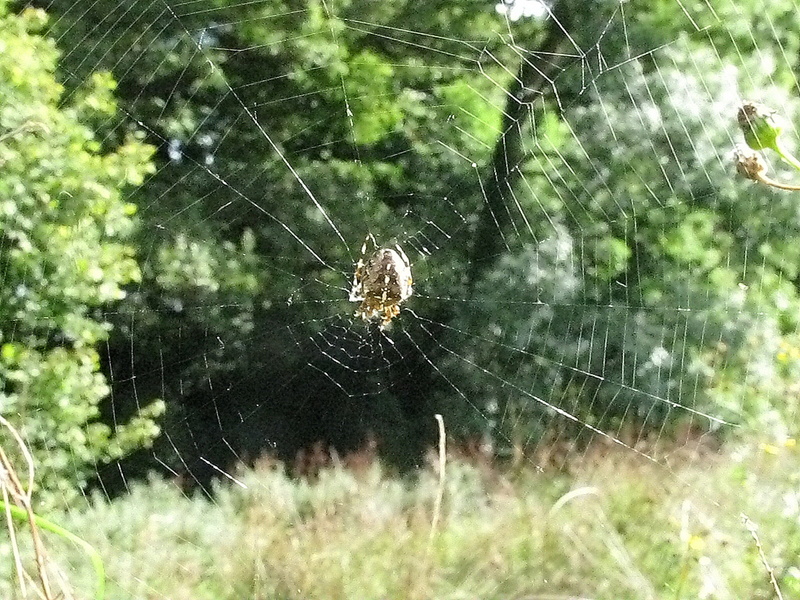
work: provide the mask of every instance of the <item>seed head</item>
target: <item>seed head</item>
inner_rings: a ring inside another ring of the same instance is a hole
[[[767,166],[760,152],[745,145],[741,144],[736,146],[734,153],[734,159],[737,171],[741,175],[746,178],[756,181],[760,181],[767,172]]]
[[[782,117],[775,111],[760,103],[746,102],[739,109],[737,115],[737,121],[744,135],[747,145],[754,150],[761,150],[767,148],[776,149],[778,138],[783,131],[785,123]]]

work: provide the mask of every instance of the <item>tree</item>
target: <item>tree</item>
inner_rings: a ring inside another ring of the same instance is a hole
[[[314,0],[296,12],[290,2],[265,5],[217,2],[207,11],[171,11],[154,4],[137,13],[110,3],[47,3],[55,14],[53,35],[62,41],[61,73],[68,88],[77,86],[98,68],[113,68],[125,112],[146,126],[148,141],[158,146],[159,173],[146,182],[139,216],[145,222],[136,239],[144,259],[142,285],[125,300],[110,344],[109,363],[119,384],[115,387],[116,406],[135,399],[130,379],[136,374],[137,394],[146,396],[165,391],[177,420],[165,426],[195,475],[208,466],[188,460],[195,447],[202,448],[203,458],[221,466],[234,455],[218,439],[223,436],[241,454],[254,455],[274,444],[291,456],[298,445],[321,437],[346,449],[362,442],[367,431],[393,432],[416,447],[435,436],[431,390],[421,372],[431,367],[420,357],[398,362],[392,392],[364,398],[358,390],[379,388],[370,375],[335,372],[347,391],[330,384],[337,365],[318,351],[319,335],[338,335],[342,351],[359,340],[343,340],[340,320],[355,309],[346,299],[359,246],[369,231],[382,243],[410,234],[429,221],[450,232],[463,226],[462,215],[481,206],[480,189],[463,184],[475,171],[446,146],[457,147],[481,163],[499,125],[504,89],[476,69],[480,60],[496,80],[508,78],[504,69],[487,58],[514,54],[503,40],[504,25],[485,2],[473,2],[467,11],[448,2],[379,4],[357,0],[327,4]],[[456,293],[466,247],[439,237],[438,278],[421,281],[431,295]],[[350,27],[354,20],[396,24],[396,32],[409,23],[430,33],[430,48],[417,48],[401,38],[381,36],[381,27]],[[281,150],[338,227],[344,244],[289,170],[266,136]],[[491,44],[482,48],[466,41],[478,34],[491,36]],[[183,468],[166,442],[160,458]],[[182,434],[191,434],[196,443],[181,444]],[[364,372],[385,371],[380,364],[365,367]],[[429,339],[422,345],[429,354],[435,346]],[[416,349],[408,347],[402,355],[412,358]],[[303,236],[304,247],[290,232]],[[440,124],[453,122],[445,133]]]
[[[793,85],[785,70],[791,66],[775,58],[776,72],[765,73],[754,57],[737,55],[735,49],[754,44],[752,40],[730,46],[728,20],[714,18],[705,37],[689,36],[668,3],[654,2],[626,12],[626,21],[595,13],[569,30],[576,47],[591,50],[581,69],[567,69],[558,75],[558,97],[547,93],[530,109],[515,153],[526,157],[516,173],[510,172],[493,214],[527,214],[535,239],[512,234],[516,225],[509,220],[486,227],[498,240],[508,232],[508,250],[484,257],[485,278],[475,288],[486,309],[461,318],[460,330],[473,332],[477,321],[497,332],[496,346],[474,354],[472,361],[487,366],[495,381],[476,382],[472,395],[489,399],[494,412],[520,430],[506,435],[530,440],[531,430],[552,428],[553,421],[569,422],[556,413],[559,408],[605,430],[617,431],[623,421],[647,431],[661,432],[663,424],[689,420],[706,429],[721,426],[700,412],[738,423],[769,416],[772,422],[791,420],[797,405],[773,392],[769,401],[763,389],[785,389],[774,360],[779,346],[794,347],[785,337],[797,329],[797,293],[796,197],[755,188],[735,179],[730,153],[740,91],[767,99],[796,115],[797,99],[787,92]],[[496,309],[509,299],[526,297],[544,300],[542,310]],[[737,18],[764,24],[763,5],[737,4]],[[788,13],[789,4],[778,3],[770,9],[772,19]],[[800,37],[786,32],[786,45],[796,47]],[[618,28],[635,23],[626,36]]]
[[[695,100],[691,105],[716,108],[701,83],[722,94],[726,74],[744,46],[765,55],[773,35],[764,24],[785,16],[793,2],[742,2],[716,12],[663,0],[638,4],[565,0],[549,3],[557,20],[535,19],[510,25],[494,15],[491,2],[338,1],[153,3],[138,13],[117,2],[47,2],[58,15],[54,28],[65,50],[60,69],[68,88],[79,86],[97,67],[114,69],[126,115],[144,124],[161,168],[144,186],[139,237],[144,262],[142,285],[124,300],[106,366],[118,377],[117,400],[157,394],[161,388],[181,414],[170,434],[185,459],[196,446],[215,464],[276,445],[290,453],[302,442],[320,439],[356,445],[368,428],[393,437],[397,445],[435,438],[432,412],[449,406],[450,433],[484,431],[503,441],[517,434],[495,428],[495,418],[521,426],[520,439],[533,440],[567,412],[611,430],[634,415],[643,430],[702,407],[716,413],[712,391],[721,369],[705,367],[717,341],[742,348],[756,315],[773,325],[785,318],[770,301],[786,287],[774,278],[793,265],[772,269],[738,310],[738,274],[756,239],[790,257],[792,252],[762,220],[764,202],[735,187],[720,162],[729,122],[718,115],[693,115],[671,97],[662,77]],[[378,365],[353,363],[365,340],[348,338],[346,297],[358,248],[368,231],[383,241],[408,240],[418,292],[409,302],[421,319],[397,319],[412,341],[398,334],[396,346],[368,338]],[[789,29],[781,33],[782,48],[797,49],[798,37]],[[791,65],[776,60],[780,82],[791,82]],[[754,27],[729,28],[725,10]],[[190,433],[195,443],[180,446],[179,431]],[[641,124],[636,111],[658,119]],[[120,129],[106,124],[112,139]]]
[[[114,81],[108,74],[96,73],[68,98],[54,77],[58,55],[54,43],[36,33],[47,25],[44,12],[30,8],[17,15],[9,14],[6,1],[0,2],[0,233],[0,413],[20,430],[34,457],[39,487],[50,500],[68,502],[84,486],[99,462],[123,456],[131,450],[151,441],[158,430],[154,420],[163,408],[158,401],[130,414],[118,414],[113,428],[98,421],[100,403],[110,390],[100,371],[97,345],[107,339],[111,327],[99,310],[126,297],[122,286],[140,280],[133,248],[128,243],[135,230],[135,206],[123,200],[122,189],[140,185],[154,167],[150,161],[153,149],[141,142],[141,135],[129,130],[122,145],[111,146],[94,134],[90,125],[115,116]],[[0,433],[0,444],[8,452],[15,446],[5,430]]]

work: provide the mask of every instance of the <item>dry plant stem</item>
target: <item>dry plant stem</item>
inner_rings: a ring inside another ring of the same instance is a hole
[[[608,519],[600,506],[595,506],[596,522],[605,528],[608,532],[608,536],[604,541],[610,557],[616,562],[620,569],[620,574],[615,577],[621,585],[625,585],[638,592],[638,598],[652,599],[657,597],[650,583],[635,566],[631,557],[624,545],[619,534]],[[566,537],[569,541],[569,545],[577,550],[586,562],[595,565],[599,564],[593,553],[583,542],[580,535],[565,522],[559,533],[555,527],[555,515],[567,505],[584,497],[593,496],[600,501],[602,497],[600,489],[592,486],[586,486],[569,491],[562,495],[548,511],[547,530],[555,532]]]
[[[443,418],[441,414],[434,414],[438,423],[439,435],[438,451],[439,465],[439,477],[437,493],[435,501],[429,538],[428,550],[428,554],[430,554],[439,523],[444,492],[446,460],[446,433]]]
[[[95,594],[95,600],[102,600],[105,595],[105,573],[101,557],[95,549],[87,542],[81,538],[67,530],[44,518],[37,515],[33,515],[34,523],[43,530],[49,531],[72,542],[81,548],[89,557],[95,570],[96,579]],[[14,518],[25,520],[28,515],[28,512],[17,506],[0,501],[0,508],[4,508],[9,511]],[[47,596],[47,600],[51,600],[52,596]]]
[[[7,526],[11,543],[12,554],[14,558],[15,570],[21,593],[23,598],[27,595],[26,584],[26,574],[23,567],[16,537],[16,532],[13,522],[13,517],[10,510],[5,509]],[[33,476],[33,463],[32,459],[27,451],[27,448],[13,426],[12,426],[0,415],[0,421],[10,432],[22,450],[23,454],[28,466],[29,482],[27,493],[29,494],[32,486]],[[4,460],[0,466],[0,488],[2,489],[3,501],[7,506],[11,504],[8,486],[10,479],[10,465],[7,465],[7,460]]]
[[[754,541],[759,554],[760,559],[769,576],[770,581],[778,600],[783,600],[783,596],[779,587],[773,570],[768,562],[758,535],[756,526],[748,516],[742,513],[740,517],[745,527],[750,533]]]
[[[5,418],[0,415],[0,424],[8,430],[14,438],[20,449],[26,462],[28,474],[28,485],[23,491],[26,497],[30,500],[33,486],[34,476],[34,464],[33,459],[27,447],[22,438],[17,431]]]
[[[19,584],[20,591],[23,598],[27,596],[24,571],[20,555],[11,511],[6,508],[6,523],[10,538],[12,554],[14,559],[15,570]],[[0,485],[2,489],[3,500],[1,502],[6,506],[11,505],[7,487],[6,485]]]
[[[782,183],[775,180],[767,176],[763,175],[759,175],[755,180],[759,182],[771,187],[784,190],[791,191],[800,191],[800,186]]]
[[[580,488],[574,489],[562,495],[550,509],[548,513],[551,516],[571,501],[580,497],[588,495],[593,495],[600,498],[600,490],[595,487],[586,486]]]
[[[46,133],[49,133],[49,128],[45,124],[31,121],[27,121],[15,129],[0,136],[0,142],[1,142],[14,137],[18,134],[36,129],[40,129]]]
[[[4,493],[6,485],[10,484],[10,497],[22,506],[29,525],[34,546],[34,553],[39,577],[46,600],[51,600],[53,597],[46,570],[44,549],[31,505],[31,493],[33,477],[33,466],[32,459],[21,437],[16,430],[7,420],[0,416],[0,424],[8,429],[19,445],[28,465],[29,483],[27,490],[23,487],[13,467],[4,450],[0,446],[0,465],[3,469],[7,480],[4,484]],[[22,511],[19,507],[3,502],[7,511],[11,511],[13,517],[15,508]]]

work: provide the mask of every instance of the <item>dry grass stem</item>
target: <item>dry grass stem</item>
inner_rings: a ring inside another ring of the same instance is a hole
[[[20,589],[22,597],[26,596],[25,578],[26,574],[20,557],[14,529],[10,507],[11,502],[21,507],[27,514],[34,550],[35,559],[42,595],[47,600],[54,600],[46,569],[46,554],[36,522],[32,507],[31,499],[34,477],[34,464],[30,453],[22,438],[10,422],[0,415],[0,424],[8,430],[18,445],[27,465],[28,479],[27,487],[23,486],[11,461],[4,450],[0,446],[0,483],[6,508],[6,516]]]
[[[439,465],[438,474],[439,475],[437,493],[435,500],[428,546],[428,554],[430,554],[439,523],[444,492],[445,480],[446,458],[446,433],[443,418],[441,414],[436,414],[435,417],[437,421],[439,433],[438,452]]]
[[[767,572],[772,586],[778,599],[779,600],[783,600],[783,596],[780,589],[773,570],[768,562],[758,535],[756,526],[748,516],[743,513],[742,512],[741,517],[742,522],[753,538],[762,564]]]

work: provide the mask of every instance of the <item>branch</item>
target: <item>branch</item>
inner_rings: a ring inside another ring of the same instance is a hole
[[[469,258],[470,264],[467,281],[470,295],[484,272],[502,252],[504,232],[511,222],[511,212],[505,201],[506,190],[512,189],[520,174],[520,166],[525,157],[522,142],[522,120],[529,109],[529,104],[524,100],[532,95],[544,95],[551,87],[551,82],[561,67],[554,61],[540,68],[523,58],[514,82],[508,93],[501,133],[494,146],[489,174],[483,180],[482,188],[485,202],[479,218],[478,226]],[[553,6],[545,36],[535,54],[557,57],[566,39],[565,31],[569,30],[567,1],[561,0]]]

